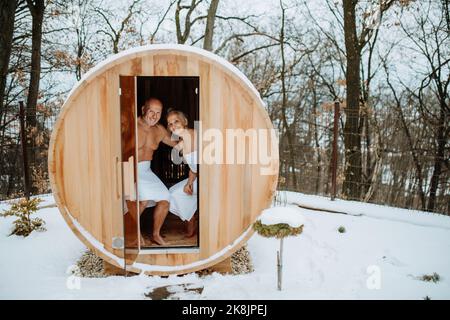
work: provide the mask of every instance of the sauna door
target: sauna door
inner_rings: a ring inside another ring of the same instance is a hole
[[[137,111],[135,90],[136,86],[136,78],[132,76],[120,76],[120,106],[121,128],[121,145],[122,181],[124,224],[125,256],[125,260],[126,264],[131,265],[136,259],[139,253],[140,243],[140,227],[139,206],[137,184],[137,117],[136,119]]]
[[[195,121],[199,121],[199,77],[187,76],[138,76],[136,81],[137,105],[144,106],[148,97],[157,97],[163,106],[162,113],[159,124],[167,129],[167,112],[170,107],[182,112],[186,115],[189,128],[195,128]],[[187,223],[169,211],[160,230],[166,244],[162,246],[152,241],[141,242],[141,253],[150,253],[155,249],[168,248],[195,249],[199,248],[199,232],[194,232],[194,236],[187,236]],[[189,176],[189,166],[185,163],[174,163],[172,148],[161,141],[152,156],[151,170],[165,186],[169,189],[178,185]],[[151,236],[150,231],[153,227],[154,207],[149,207],[140,214],[140,223],[143,239],[148,240]],[[199,229],[198,213],[191,217],[191,227],[195,230]],[[199,192],[190,199],[197,202],[198,208]],[[182,197],[185,207],[193,206],[191,201],[185,202]],[[138,116],[141,116],[141,108],[137,108]],[[198,167],[197,174],[200,175]]]

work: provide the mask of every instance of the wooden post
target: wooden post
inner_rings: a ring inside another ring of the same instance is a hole
[[[283,255],[283,239],[285,238],[281,238],[280,241],[280,249],[277,253],[277,262],[278,280],[278,290],[281,291],[282,287],[282,275],[283,261],[282,263]]]
[[[24,190],[24,194],[26,199],[29,200],[30,194],[30,180],[28,168],[28,164],[27,143],[26,130],[25,111],[23,101],[19,101],[19,116],[20,120],[21,138],[22,154],[23,172]]]
[[[335,200],[336,194],[336,187],[337,165],[337,150],[338,130],[339,112],[340,106],[338,101],[335,101],[334,106],[334,114],[333,135],[333,144],[331,166],[332,181],[331,200]]]

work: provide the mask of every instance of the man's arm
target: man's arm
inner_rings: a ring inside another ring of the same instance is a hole
[[[162,133],[163,137],[162,136],[162,141],[163,143],[172,147],[173,147],[178,144],[178,142],[177,140],[173,140],[171,139],[171,135],[167,129],[160,125],[159,126],[159,127]]]

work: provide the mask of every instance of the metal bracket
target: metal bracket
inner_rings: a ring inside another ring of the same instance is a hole
[[[112,248],[115,249],[124,249],[124,238],[122,237],[113,237],[112,240]]]

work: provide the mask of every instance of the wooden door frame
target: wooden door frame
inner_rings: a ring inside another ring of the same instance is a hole
[[[121,149],[122,155],[121,159],[122,167],[122,195],[125,199],[126,192],[128,191],[133,196],[136,203],[136,234],[137,246],[136,248],[127,246],[127,225],[124,213],[123,217],[124,249],[124,264],[125,270],[127,265],[132,265],[139,254],[141,245],[140,242],[140,229],[139,206],[138,174],[137,169],[137,163],[138,147],[137,143],[138,139],[137,126],[137,107],[136,84],[136,76],[119,75],[120,101],[121,131]],[[123,126],[122,112],[122,108],[129,108],[130,105],[130,101],[125,101],[125,94],[131,94],[132,106],[134,105],[134,110],[130,111],[133,115],[133,122],[132,127],[135,133],[132,136],[134,143],[134,147],[128,151],[124,150],[122,124]],[[130,185],[127,190],[125,180],[127,176],[133,181],[126,180]],[[122,212],[125,212],[124,202],[126,205],[126,201],[122,201]],[[129,208],[127,212],[131,215]],[[129,174],[131,170],[133,174]]]

